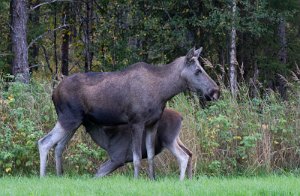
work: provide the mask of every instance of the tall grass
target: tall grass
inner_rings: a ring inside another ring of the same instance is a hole
[[[300,97],[299,86],[295,85],[290,92],[290,96],[288,101],[283,101],[277,93],[271,91],[259,98],[250,98],[248,90],[249,88],[245,85],[240,86],[239,97],[233,100],[228,89],[222,87],[222,97],[219,101],[212,103],[205,109],[201,109],[196,98],[182,95],[175,97],[169,104],[169,106],[180,112],[184,117],[184,122],[181,136],[186,144],[194,153],[194,163],[195,173],[214,175],[245,174],[251,174],[288,171],[293,170],[297,170],[300,164],[300,133],[299,129],[300,121]]]
[[[260,97],[250,99],[247,85],[241,85],[238,99],[232,99],[228,90],[223,86],[222,91],[222,96],[220,100],[209,104],[207,108],[201,109],[195,96],[178,95],[168,103],[167,107],[172,108],[181,113],[184,118],[181,134],[181,140],[193,151],[193,166],[195,175],[217,175],[250,174],[291,171],[296,170],[300,163],[300,142],[300,98],[299,87],[294,86],[290,92],[289,101],[283,101],[274,91],[269,91]],[[6,83],[0,77],[0,175],[37,174],[39,163],[38,153],[36,142],[53,127],[57,117],[51,99],[52,88],[49,82],[35,80],[29,85],[17,83]],[[99,164],[106,159],[106,153],[94,144],[81,127],[71,141],[64,154],[67,172],[80,173],[93,173]],[[165,174],[175,174],[179,170],[175,158],[167,151],[156,157],[156,167],[159,172]],[[133,167],[129,166],[120,170],[127,173]],[[50,154],[50,161],[49,165],[53,165],[53,154]]]

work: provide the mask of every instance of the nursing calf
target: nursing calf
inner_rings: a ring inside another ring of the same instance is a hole
[[[92,139],[101,147],[107,151],[110,159],[101,165],[97,172],[96,177],[102,177],[112,172],[116,169],[124,165],[124,163],[131,162],[133,161],[132,147],[131,132],[130,127],[126,125],[109,127],[102,127],[95,124],[91,122],[86,127],[87,132],[91,135]],[[186,169],[187,169],[188,177],[191,178],[192,176],[192,154],[190,150],[186,147],[183,144],[180,140],[179,135],[181,129],[181,125],[182,119],[181,115],[173,110],[165,109],[160,120],[159,119],[158,125],[157,134],[155,138],[155,154],[159,154],[166,147],[176,158],[179,164],[180,172],[180,180],[184,179]],[[145,135],[144,133],[142,144],[142,159],[147,157],[145,141]]]

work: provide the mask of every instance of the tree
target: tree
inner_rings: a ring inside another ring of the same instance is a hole
[[[288,0],[284,1],[276,0],[271,0],[270,3],[270,8],[273,9],[276,13],[277,21],[278,21],[276,25],[278,31],[277,32],[278,37],[277,42],[279,47],[278,54],[278,58],[279,64],[282,68],[283,69],[281,70],[276,71],[276,85],[283,99],[287,99],[286,87],[286,83],[285,79],[283,79],[281,75],[284,75],[283,70],[287,70],[286,69],[288,65],[288,57],[287,26],[287,19],[292,16],[295,11],[295,9],[299,8],[299,1],[297,0]]]
[[[86,10],[85,11],[83,35],[83,40],[85,47],[84,51],[85,61],[85,72],[87,72],[91,70],[92,66],[93,54],[91,50],[91,36],[92,32],[93,8],[93,1],[87,1],[85,2],[85,6]]]
[[[237,93],[237,75],[236,68],[238,64],[237,62],[236,53],[236,29],[235,25],[236,9],[236,0],[232,0],[232,23],[230,37],[231,38],[230,45],[230,68],[229,66],[230,72],[229,70],[230,85],[231,93],[233,97],[236,97]]]
[[[70,32],[70,28],[68,27],[65,28],[62,34],[61,57],[62,64],[61,69],[61,73],[66,76],[69,74],[69,53]],[[69,23],[70,11],[70,7],[69,3],[68,3],[64,5],[62,18],[64,25],[66,22]]]
[[[177,56],[184,55],[187,49],[196,46],[204,46],[204,52],[203,56],[210,60],[215,67],[216,75],[222,75],[222,80],[226,86],[231,86],[232,95],[236,97],[237,82],[241,81],[248,82],[255,78],[265,86],[274,89],[279,89],[279,81],[276,75],[280,74],[287,75],[294,64],[300,60],[299,35],[300,29],[299,21],[292,15],[299,13],[298,0],[250,0],[186,1],[174,0],[166,1],[122,0],[110,1],[80,0],[53,0],[49,1],[33,0],[28,0],[30,8],[27,28],[28,30],[27,37],[29,50],[29,67],[36,65],[46,65],[56,73],[60,72],[67,76],[68,72],[91,71],[115,71],[138,61],[144,61],[155,64],[165,63]],[[0,66],[5,73],[10,64],[9,59],[13,57],[7,49],[12,46],[8,40],[11,36],[6,32],[14,27],[5,26],[8,16],[7,12],[9,3],[14,0],[5,0],[0,2],[0,24],[5,27],[0,31],[4,43],[0,47],[1,55]],[[244,69],[239,69],[237,62],[241,64]],[[38,48],[43,50],[38,54]],[[26,54],[26,49],[20,50]],[[40,58],[42,54],[46,58]],[[23,55],[13,55],[18,57]]]
[[[16,81],[19,81],[25,83],[29,83],[30,79],[28,60],[28,56],[27,31],[27,23],[28,17],[26,4],[26,0],[11,0],[11,11],[11,35],[13,59],[12,64],[12,72],[15,77]]]
[[[40,12],[40,6],[33,11],[34,12],[29,12],[29,19],[27,27],[28,32],[28,36],[27,39],[29,40],[28,42],[30,45],[30,38],[32,39],[34,38],[30,36],[38,36],[35,34],[40,33],[41,25],[39,24]],[[38,70],[38,62],[37,58],[39,54],[39,46],[37,43],[33,43],[31,47],[28,45],[29,64],[29,67],[31,72],[34,70]],[[32,0],[30,1],[29,2],[29,6],[32,7],[36,6],[41,2],[38,0]]]
[[[59,78],[58,77],[58,62],[57,47],[57,33],[55,30],[53,33],[53,48],[54,54],[55,70],[55,79]],[[54,7],[54,22],[53,20],[54,29],[56,29],[57,25],[57,6],[56,4],[52,7]]]

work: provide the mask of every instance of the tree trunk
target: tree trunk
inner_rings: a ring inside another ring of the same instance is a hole
[[[55,30],[54,33],[54,39],[53,43],[54,41],[53,47],[54,53],[55,69],[55,75],[54,77],[57,81],[58,77],[58,65],[57,50],[57,34]],[[55,4],[54,7],[54,30],[57,26],[57,8]]]
[[[226,75],[225,77],[226,72],[225,69],[226,59],[225,55],[226,51],[225,51],[224,47],[219,47],[219,52],[218,52],[219,54],[218,55],[220,64],[221,78],[220,78],[223,83],[225,84],[225,79]]]
[[[36,66],[38,63],[37,56],[38,58],[39,52],[39,48],[38,44],[34,43],[30,49],[29,47],[29,64],[30,72],[38,70],[38,66]],[[37,28],[40,26],[39,21],[40,9],[39,7],[34,10],[34,11],[29,14],[29,22],[30,20],[32,24],[32,28]],[[30,1],[30,3],[33,3],[29,6],[35,6],[39,4],[41,2],[38,0],[34,1]]]
[[[237,96],[237,75],[236,68],[238,64],[237,62],[236,53],[236,30],[235,26],[236,8],[236,0],[232,0],[232,27],[231,31],[230,52],[230,68],[229,72],[230,84],[231,93],[234,98]]]
[[[278,33],[280,45],[280,49],[278,55],[280,63],[285,64],[287,64],[287,48],[286,29],[286,21],[284,17],[281,17],[280,20],[278,28]],[[286,83],[281,77],[277,76],[276,76],[279,88],[279,92],[282,98],[285,100],[287,99],[286,87]],[[281,72],[280,74],[282,74]]]
[[[84,31],[84,39],[83,37],[85,48],[85,72],[91,71],[92,63],[92,58],[93,56],[91,50],[91,44],[90,37],[92,29],[91,30],[92,25],[92,21],[93,7],[92,1],[87,1],[86,4],[86,13]]]
[[[62,37],[62,44],[61,48],[62,62],[61,73],[66,76],[69,74],[69,68],[68,63],[69,65],[69,58],[68,60],[69,55],[69,51],[70,33],[70,28],[68,27],[65,29],[64,29]],[[67,23],[69,23],[70,7],[69,3],[68,3],[64,5],[63,14],[63,21]]]
[[[13,55],[12,68],[12,72],[15,77],[16,81],[19,81],[25,83],[29,83],[30,79],[28,60],[27,27],[27,23],[28,17],[27,13],[26,0],[11,0],[11,28],[12,50]]]
[[[250,96],[254,98],[259,97],[259,80],[258,82],[259,75],[259,71],[257,63],[257,61],[254,61],[254,71],[253,78],[250,78]]]
[[[286,31],[286,22],[284,17],[282,17],[281,16],[279,25],[278,30],[278,34],[280,43],[279,58],[279,59],[282,64],[286,64],[287,62],[287,48]]]

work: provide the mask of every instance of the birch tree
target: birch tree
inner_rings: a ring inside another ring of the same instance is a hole
[[[236,0],[232,0],[232,25],[230,35],[230,72],[229,70],[230,85],[231,93],[233,97],[236,97],[237,93],[237,73],[236,68],[238,64],[237,62],[236,53],[236,25]]]

